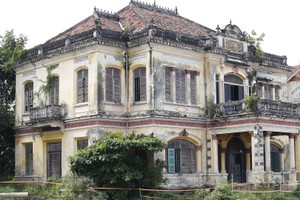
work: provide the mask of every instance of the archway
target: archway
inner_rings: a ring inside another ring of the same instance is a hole
[[[227,146],[226,161],[226,170],[228,174],[228,179],[229,181],[240,182],[246,182],[246,153],[245,148],[242,141],[238,138],[234,137],[229,142]]]

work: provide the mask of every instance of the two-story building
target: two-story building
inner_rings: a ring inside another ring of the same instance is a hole
[[[16,137],[16,178],[43,180],[49,177],[65,177],[69,170],[68,157],[76,154],[79,149],[84,148],[95,138],[99,138],[106,133],[119,131],[149,134],[153,133],[167,143],[165,151],[154,155],[166,161],[167,167],[164,172],[167,182],[165,187],[196,187],[205,184],[215,184],[231,180],[239,182],[256,183],[268,182],[277,183],[297,183],[297,172],[300,168],[300,145],[299,132],[300,128],[299,91],[299,68],[288,66],[286,57],[265,53],[263,57],[257,57],[255,53],[256,49],[245,40],[245,36],[239,27],[230,23],[221,29],[213,30],[183,17],[175,10],[163,8],[157,5],[151,5],[132,0],[128,6],[113,14],[95,9],[92,15],[43,44],[28,50],[24,59],[15,65],[16,77],[16,120],[15,125]],[[245,98],[252,93],[260,97],[256,110],[247,110]],[[213,116],[207,114],[217,110]]]

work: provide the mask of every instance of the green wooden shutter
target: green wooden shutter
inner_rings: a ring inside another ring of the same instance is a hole
[[[82,103],[83,101],[83,78],[82,71],[84,70],[81,70],[77,72],[77,103]]]
[[[172,102],[171,91],[171,73],[172,71],[170,67],[166,67],[165,70],[165,101],[168,102]]]
[[[120,70],[116,69],[113,69],[113,88],[114,86],[113,93],[113,100],[116,102],[121,102],[121,89]]]
[[[168,173],[175,173],[175,149],[173,148],[168,148]]]
[[[176,102],[178,103],[185,104],[186,102],[186,86],[185,71],[183,70],[178,70],[177,68],[176,73]]]
[[[141,88],[140,86],[141,91],[140,92],[141,96],[140,100],[142,101],[146,101],[146,68],[142,67],[144,68],[140,68],[140,84]]]
[[[88,70],[84,70],[84,74],[83,87],[83,102],[88,102]]]
[[[191,104],[195,105],[196,103],[196,72],[191,72],[190,77],[190,94]]]
[[[26,144],[25,147],[25,174],[28,175],[32,175],[33,173],[33,146],[31,142],[30,144]]]
[[[53,83],[52,81],[50,89],[49,93],[50,99],[50,104],[54,105],[58,105],[59,103],[59,77],[55,76],[53,79]]]
[[[106,80],[105,78],[106,84],[106,91],[105,89],[106,93],[106,101],[113,101],[113,88],[112,73],[112,68],[107,68],[106,71]]]

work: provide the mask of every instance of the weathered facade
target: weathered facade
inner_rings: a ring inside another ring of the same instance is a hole
[[[166,150],[156,155],[166,161],[167,167],[164,172],[167,182],[165,187],[193,187],[205,184],[216,184],[230,180],[252,183],[272,182],[277,183],[297,183],[297,172],[300,168],[300,146],[299,131],[300,127],[299,86],[299,69],[288,66],[286,57],[265,53],[263,59],[256,56],[254,47],[247,43],[239,27],[230,23],[222,29],[213,30],[184,18],[178,14],[177,9],[171,10],[131,0],[128,6],[114,14],[95,9],[93,14],[69,29],[41,45],[29,50],[23,60],[15,65],[16,75],[16,179],[45,179],[49,177],[62,177],[67,175],[69,169],[67,158],[86,146],[94,138],[98,138],[107,133],[116,131],[142,133],[148,134],[153,133],[167,143]],[[249,111],[249,101],[243,100],[253,92],[262,99]]]

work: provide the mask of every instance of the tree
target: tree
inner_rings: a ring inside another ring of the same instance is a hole
[[[152,134],[148,135],[140,134],[135,134],[133,133],[124,135],[121,133],[109,133],[99,140],[94,141],[92,145],[85,149],[80,151],[74,156],[70,158],[70,165],[71,171],[77,175],[91,178],[98,186],[105,187],[141,188],[154,188],[159,186],[163,182],[162,169],[164,166],[162,160],[156,160],[156,164],[152,163],[150,158],[155,152],[159,152],[163,150],[165,146],[164,142],[163,142]],[[131,199],[134,197],[134,193],[130,192],[123,192],[120,197],[120,199],[127,199],[124,197]],[[119,192],[108,193],[110,199],[118,199]]]
[[[22,58],[25,53],[25,46],[27,39],[25,36],[21,35],[18,37],[16,37],[13,30],[5,32],[4,36],[0,36],[0,177],[6,176],[6,178],[13,175],[14,165],[14,133],[13,129],[14,123],[14,113],[13,106],[15,99],[15,73],[12,67],[12,64]]]
[[[255,30],[253,30],[252,29],[251,34],[246,33],[245,36],[245,40],[256,48],[255,55],[260,58],[263,58],[264,57],[264,53],[261,47],[261,43],[263,40],[265,36],[265,34],[263,33],[259,36],[257,36],[257,34]]]

